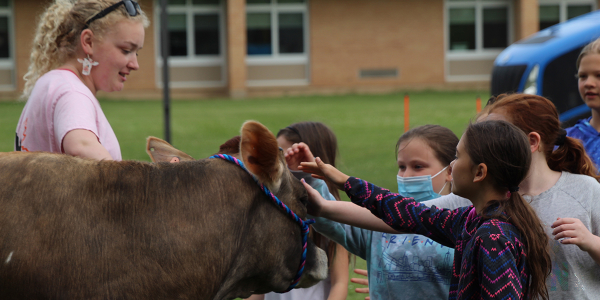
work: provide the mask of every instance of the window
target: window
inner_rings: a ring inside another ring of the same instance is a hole
[[[476,33],[475,10],[474,8],[450,8],[450,50],[474,50],[476,46]]]
[[[587,0],[540,0],[539,15],[539,26],[541,30],[565,21],[572,18],[591,12],[595,9],[595,2]]]
[[[304,53],[304,41],[303,14],[299,13],[280,13],[278,18],[279,20],[279,26],[278,30],[279,38],[279,53]]]
[[[301,0],[247,0],[247,54],[250,56],[259,56],[276,57],[280,55],[304,55],[306,52],[305,48],[306,30],[306,13],[307,9],[305,1]]]
[[[170,56],[187,56],[187,47],[188,42],[187,39],[187,16],[184,14],[169,14],[168,19],[169,43],[170,41],[169,51]]]
[[[194,27],[195,47],[195,55],[220,55],[219,15],[215,14],[208,14],[206,15],[195,15],[194,18],[195,29]]]
[[[247,51],[249,55],[253,55],[264,54],[268,55],[272,54],[271,20],[271,13],[247,13]]]
[[[446,44],[444,73],[447,81],[489,81],[494,60],[501,51],[509,45],[512,40],[512,6],[514,1],[510,0],[445,0],[446,21],[445,34]]]
[[[559,23],[560,21],[560,9],[559,5],[540,5],[539,12],[539,29],[541,30],[549,27]]]
[[[0,90],[14,90],[15,86],[15,77],[14,72],[15,66],[14,59],[14,55],[13,16],[12,0],[0,0]]]
[[[222,87],[226,85],[226,54],[225,33],[226,23],[225,0],[169,0],[167,8],[168,16],[169,52],[170,84],[172,88]],[[160,9],[159,0],[155,0],[155,25],[157,54],[156,62],[159,69],[155,76],[157,86],[162,87],[162,60],[160,38]]]
[[[510,38],[509,33],[509,2],[505,0],[494,1],[492,0],[450,0],[447,2],[448,12],[448,50],[451,52],[462,52],[466,51],[475,52],[481,52],[490,49],[496,50],[504,48],[508,46]]]
[[[0,0],[0,59],[7,59],[11,57],[10,53],[11,51],[10,46],[11,48],[11,38],[10,31],[11,29],[9,25],[11,21],[10,19],[11,15],[11,12],[8,0]]]
[[[170,42],[170,57],[188,58],[212,56],[219,56],[223,53],[222,44],[222,27],[223,14],[222,1],[218,0],[169,0],[168,3],[169,20],[168,27]]]
[[[483,8],[483,49],[494,48],[504,48],[508,46],[508,11],[506,7],[504,8]]]

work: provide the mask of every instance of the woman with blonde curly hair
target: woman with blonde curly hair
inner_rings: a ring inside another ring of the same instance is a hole
[[[130,72],[138,69],[137,53],[143,46],[145,34],[144,30],[150,23],[137,2],[130,0],[55,0],[41,16],[37,28],[30,57],[30,66],[24,78],[26,82],[23,97],[28,99],[17,126],[15,145],[15,151],[44,151],[68,154],[85,158],[121,160],[119,143],[95,96],[98,91],[112,92],[121,90]]]

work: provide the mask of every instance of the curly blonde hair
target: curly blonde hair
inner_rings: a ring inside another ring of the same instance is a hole
[[[24,75],[25,85],[22,98],[28,98],[37,80],[44,74],[62,65],[69,59],[74,56],[79,46],[80,36],[85,27],[85,23],[99,12],[122,0],[55,0],[40,17],[35,34],[28,72]],[[149,21],[143,10],[135,17],[130,16],[124,8],[120,7],[104,17],[94,21],[87,27],[94,33],[96,38],[101,39],[106,32],[115,24],[124,18],[141,22],[145,28],[149,26]]]

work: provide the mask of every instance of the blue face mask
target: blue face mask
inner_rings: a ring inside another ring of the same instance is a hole
[[[412,197],[415,201],[420,202],[437,198],[441,196],[440,194],[433,191],[432,178],[434,178],[447,169],[448,166],[433,176],[429,175],[422,176],[408,177],[402,177],[397,175],[398,189],[399,194],[405,197]],[[445,185],[440,191],[440,192],[444,189]]]

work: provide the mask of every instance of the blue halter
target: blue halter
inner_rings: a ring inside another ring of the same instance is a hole
[[[299,282],[305,267],[307,248],[307,241],[309,230],[309,225],[316,221],[312,219],[304,221],[300,218],[292,211],[272,193],[269,189],[259,182],[257,178],[252,174],[248,170],[243,163],[243,162],[229,155],[225,154],[217,154],[208,158],[220,158],[234,163],[250,174],[254,180],[266,194],[269,198],[289,216],[297,223],[301,226],[302,230],[302,234],[303,250],[300,265],[296,276],[289,287],[284,293],[289,291],[293,289]]]

